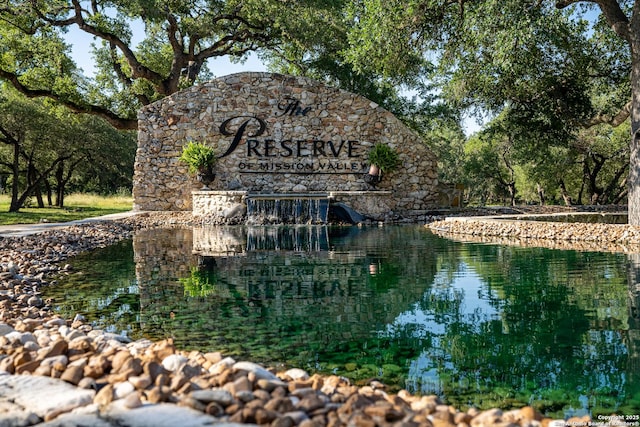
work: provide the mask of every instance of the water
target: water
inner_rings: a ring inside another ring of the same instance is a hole
[[[327,197],[280,197],[257,196],[247,198],[247,224],[326,224],[328,215],[329,201]]]
[[[381,379],[393,392],[403,387],[413,393],[437,394],[456,407],[514,407],[531,404],[550,416],[640,413],[640,333],[636,286],[640,281],[640,256],[633,255],[569,251],[454,242],[437,236],[419,226],[391,226],[376,228],[316,227],[240,227],[141,231],[131,240],[71,260],[77,272],[67,277],[62,285],[49,288],[46,296],[55,298],[57,310],[68,317],[81,312],[99,327],[131,336],[158,339],[172,336],[180,348],[216,351],[269,365],[302,367],[312,372],[341,374],[361,385],[372,378]]]

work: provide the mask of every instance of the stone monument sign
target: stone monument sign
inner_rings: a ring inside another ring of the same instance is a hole
[[[214,148],[218,159],[215,169],[216,177],[211,186],[212,194],[275,195],[324,193],[369,217],[381,219],[390,215],[413,217],[438,204],[436,160],[432,152],[420,139],[389,112],[361,96],[331,87],[307,78],[259,72],[248,72],[225,76],[201,85],[188,88],[145,107],[139,113],[139,129],[133,192],[135,209],[159,211],[192,210],[194,193],[200,186],[179,159],[183,148],[189,141],[201,141]],[[386,144],[397,152],[401,164],[396,170],[384,174],[381,181],[374,186],[363,179],[369,169],[368,152],[377,143]]]

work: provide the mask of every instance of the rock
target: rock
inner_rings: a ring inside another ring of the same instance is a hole
[[[97,385],[96,381],[92,378],[88,377],[85,377],[76,385],[80,388],[88,389],[97,390]]]
[[[150,386],[153,382],[151,377],[147,374],[140,376],[132,376],[128,378],[128,380],[135,388],[139,390],[143,390]]]
[[[229,357],[227,357],[212,365],[209,369],[209,373],[214,374],[218,374],[223,372],[227,370],[227,369],[231,369],[236,362],[235,360]]]
[[[309,379],[309,374],[305,371],[301,369],[297,368],[292,368],[294,369],[288,369],[288,370],[284,372],[283,376],[285,379],[294,380],[305,380]]]
[[[221,216],[225,219],[232,219],[238,217],[244,217],[246,214],[246,204],[236,203],[222,211]]]
[[[286,388],[288,384],[281,380],[276,378],[277,379],[259,379],[257,382],[257,386],[261,389],[271,392],[280,387]]]
[[[308,396],[303,399],[298,403],[297,408],[304,411],[308,413],[315,411],[317,409],[324,407],[326,402],[314,394]]]
[[[43,348],[39,351],[38,358],[42,359],[46,359],[64,355],[68,349],[68,343],[64,340],[61,339],[56,341],[47,348]]]
[[[199,390],[191,392],[190,395],[193,398],[206,404],[214,402],[224,407],[228,406],[234,402],[232,394],[226,390],[220,389],[211,389],[209,390]]]
[[[542,414],[540,414],[537,410],[530,406],[527,406],[520,409],[520,414],[524,419],[529,420],[541,421],[543,418]]]
[[[117,352],[113,357],[111,361],[111,365],[114,372],[121,372],[123,366],[128,360],[132,359],[130,352],[125,350]]]
[[[482,412],[473,418],[470,423],[471,427],[482,427],[491,426],[496,424],[502,421],[502,417],[503,413],[500,409],[496,408]]]
[[[153,387],[145,393],[148,401],[152,403],[166,402],[171,395],[171,391],[168,387],[164,386],[156,386]]]
[[[94,403],[95,403],[101,406],[105,406],[109,404],[113,401],[114,397],[114,388],[112,384],[107,384],[101,389],[97,392],[94,398]]]
[[[134,393],[135,389],[134,385],[128,381],[126,382],[122,382],[114,385],[114,389],[113,394],[115,399],[121,399],[126,397],[133,393]]]
[[[61,318],[52,318],[54,319],[47,320],[44,325],[48,328],[51,328],[57,326],[61,326],[66,325],[66,320],[65,320]]]
[[[8,333],[4,335],[8,340],[12,342],[16,342],[20,343],[24,345],[27,341],[37,342],[36,338],[34,337],[32,333],[28,332],[22,332],[14,331]]]
[[[15,404],[34,413],[43,419],[49,420],[63,413],[71,411],[76,408],[90,404],[93,400],[95,392],[91,390],[81,389],[72,386],[63,381],[51,378],[13,375],[1,375],[0,380],[0,400],[10,400]]]
[[[180,355],[173,354],[166,357],[162,360],[162,366],[167,370],[173,372],[177,372],[183,366],[188,362],[188,358]]]
[[[32,373],[36,371],[39,367],[39,362],[34,360],[34,361],[27,362],[15,367],[15,374],[23,374]]]
[[[28,299],[27,304],[30,306],[37,307],[39,308],[44,306],[44,302],[41,297],[35,296],[33,296]]]
[[[7,324],[3,322],[0,322],[0,336],[5,336],[10,333],[15,332],[14,328]]]
[[[143,372],[150,377],[153,384],[159,375],[170,373],[164,367],[155,361],[150,362],[143,365]]]
[[[253,374],[258,379],[264,379],[269,380],[280,381],[278,377],[274,374],[257,364],[252,362],[238,362],[233,365],[233,371],[244,371],[248,373]]]
[[[154,342],[147,340],[133,341],[127,337],[95,329],[80,317],[71,322],[38,308],[39,287],[45,284],[48,273],[60,273],[60,266],[45,265],[51,257],[69,256],[111,239],[115,241],[131,234],[122,226],[110,228],[95,224],[88,228],[67,230],[42,237],[19,240],[0,238],[0,271],[11,272],[10,283],[0,282],[0,370],[0,401],[0,425],[33,425],[48,420],[43,426],[91,425],[99,427],[119,424],[133,427],[149,425],[208,425],[215,422],[222,426],[233,426],[233,420],[247,424],[257,422],[277,427],[283,426],[350,425],[398,425],[434,427],[537,427],[555,424],[531,407],[503,411],[499,409],[457,411],[434,396],[413,396],[404,390],[393,396],[384,392],[384,385],[373,380],[363,387],[352,386],[347,379],[336,376],[310,376],[302,369],[292,369],[276,374],[253,362],[238,362],[217,352],[178,351],[170,339]],[[624,226],[624,239],[640,239],[640,233]],[[539,227],[526,226],[516,232],[539,236]],[[574,232],[555,229],[543,231],[550,235],[572,236]],[[105,417],[113,415],[114,422],[105,424]],[[48,239],[60,239],[59,243],[49,243]],[[9,375],[15,372],[35,375]],[[593,228],[587,227],[579,232],[584,233]]]
[[[126,401],[117,401],[110,406],[106,414],[112,421],[116,425],[136,427],[202,427],[214,425],[218,425],[221,427],[241,427],[228,423],[219,423],[217,419],[198,411],[189,408],[169,404],[145,405],[132,409],[125,406]]]
[[[25,426],[36,425],[42,421],[40,417],[33,412],[18,405],[8,402],[0,402],[0,424],[4,427]]]

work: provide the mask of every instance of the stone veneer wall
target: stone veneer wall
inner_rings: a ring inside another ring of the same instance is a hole
[[[230,75],[184,90],[145,107],[139,113],[139,129],[133,192],[135,210],[192,210],[192,191],[201,187],[178,159],[185,144],[190,140],[204,141],[213,147],[220,158],[216,167],[216,178],[210,189],[218,191],[244,191],[259,193],[354,191],[392,191],[392,198],[385,197],[385,207],[397,215],[409,215],[438,205],[436,158],[420,139],[389,112],[363,97],[324,85],[311,79],[274,74],[250,72]],[[364,182],[363,177],[368,169],[367,152],[377,142],[387,144],[397,150],[401,163],[399,170],[386,174],[375,188]]]

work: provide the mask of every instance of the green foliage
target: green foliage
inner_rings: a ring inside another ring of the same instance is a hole
[[[385,76],[394,78],[398,81],[410,80],[421,73],[425,66],[424,56],[422,50],[426,46],[422,43],[430,44],[435,36],[442,31],[435,32],[424,38],[414,38],[416,17],[429,14],[435,10],[430,7],[421,7],[418,1],[398,2],[391,2],[383,0],[366,0],[357,2],[350,2],[347,7],[348,18],[355,23],[348,33],[349,47],[344,57],[360,72],[378,72]]]
[[[284,46],[302,46],[308,51],[313,45],[314,37],[330,29],[338,29],[342,23],[342,2],[309,1],[299,2],[284,2],[277,0],[234,0],[197,2],[178,0],[169,2],[153,0],[97,1],[77,12],[71,0],[58,0],[45,2],[9,2],[0,8],[0,74],[23,92],[58,99],[78,111],[89,112],[109,119],[115,127],[132,130],[137,125],[136,112],[140,107],[212,76],[207,66],[208,59],[223,57],[241,60],[250,52],[285,49]],[[70,28],[78,29],[96,41],[93,47],[94,77],[83,76],[72,61],[70,48],[62,42],[62,34]],[[135,45],[133,41],[139,28],[145,28],[142,40]],[[314,42],[319,47],[330,39],[326,34],[320,43]]]
[[[467,140],[458,122],[442,121],[438,120],[434,129],[425,133],[423,137],[426,143],[436,155],[438,167],[438,174],[439,182],[448,183],[461,183],[468,187],[467,179],[465,175],[464,152],[465,144]]]
[[[516,196],[513,148],[513,140],[506,134],[497,132],[492,128],[470,138],[464,148],[465,162],[464,166],[466,183],[471,193],[469,197],[476,200],[482,205],[487,203],[504,202],[509,199],[512,203]]]
[[[191,270],[190,276],[186,278],[180,278],[179,281],[184,287],[184,295],[192,298],[201,297],[205,297],[211,295],[215,292],[216,280],[214,275],[207,271],[203,271],[196,267],[192,267]]]
[[[435,84],[432,91],[440,94],[448,105],[487,117],[498,118],[490,125],[493,136],[484,135],[485,142],[492,141],[494,147],[484,146],[478,159],[461,153],[464,143],[452,133],[446,135],[434,129],[422,134],[439,157],[439,171],[444,181],[465,182],[482,199],[503,198],[507,187],[514,196],[516,186],[529,201],[534,195],[547,194],[554,202],[560,199],[578,201],[588,196],[585,202],[608,203],[624,199],[623,181],[626,164],[621,151],[608,154],[585,140],[582,129],[613,119],[629,99],[631,67],[629,46],[613,32],[598,7],[558,9],[553,2],[516,1],[448,2],[438,0],[427,2],[409,1],[402,4],[377,0],[363,0],[349,5],[347,9],[355,24],[347,29],[350,44],[344,56],[358,71],[381,74],[397,81],[429,80]],[[623,14],[631,12],[630,2],[620,2]],[[623,124],[624,132],[628,133],[628,125]],[[613,126],[619,126],[617,117]]]
[[[131,188],[136,143],[134,134],[129,132],[119,132],[102,120],[94,116],[72,114],[68,109],[46,100],[29,100],[5,86],[0,86],[0,128],[3,132],[0,137],[0,186],[10,188],[13,201],[12,211],[18,209],[30,195],[55,192],[57,206],[63,206],[63,194],[73,191],[90,191],[104,194],[113,193],[123,187]]]
[[[187,164],[191,173],[196,173],[203,169],[212,167],[216,164],[217,160],[214,149],[199,141],[189,141],[183,150],[179,159],[183,163]]]
[[[387,145],[382,143],[376,143],[369,153],[368,158],[371,164],[378,166],[382,172],[389,172],[394,170],[399,164],[399,158],[397,152],[393,149]]]

